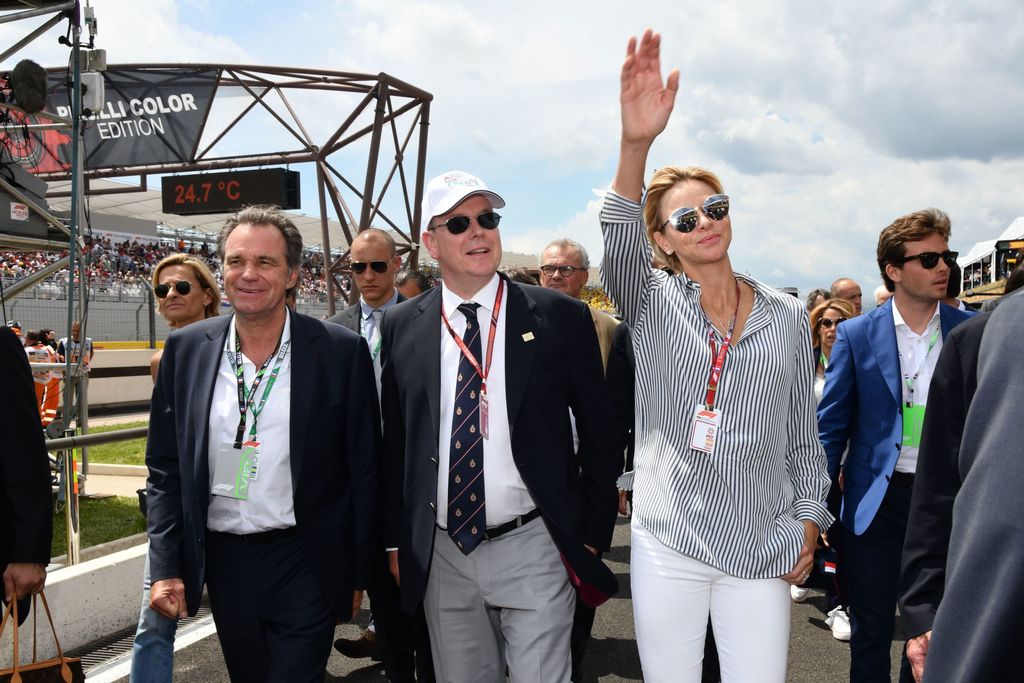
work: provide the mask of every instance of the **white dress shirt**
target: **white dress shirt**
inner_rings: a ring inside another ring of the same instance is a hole
[[[916,334],[906,323],[894,300],[892,309],[901,370],[900,381],[904,407],[910,396],[905,378],[913,376],[920,366],[920,373],[914,383],[913,401],[914,405],[926,405],[930,383],[943,343],[941,331],[940,304],[936,303],[935,311],[922,335]],[[919,447],[902,445],[895,468],[897,472],[915,473]],[[928,348],[931,337],[936,328],[940,328],[933,348],[928,354]]]
[[[464,300],[454,293],[442,282],[442,304],[453,331],[461,338],[466,330],[466,317],[457,309],[462,303],[473,302],[478,304],[477,319],[481,335],[481,358],[477,359],[488,374],[486,383],[489,414],[489,438],[483,440],[486,520],[488,528],[502,524],[533,510],[536,506],[513,460],[506,398],[505,343],[507,288],[503,293],[492,357],[492,369],[486,368],[486,354],[491,331],[491,318],[500,278],[496,273],[488,284],[469,299]],[[451,434],[458,367],[461,359],[461,351],[442,321],[437,321],[441,338],[440,421],[438,449],[437,524],[443,528],[447,527],[448,477]]]
[[[381,376],[382,370],[380,354],[381,346],[380,329],[380,322],[385,311],[397,303],[398,292],[396,288],[388,301],[375,308],[366,303],[364,299],[360,296],[360,334],[367,340],[375,375],[378,397],[381,390]]]
[[[257,480],[250,482],[248,500],[240,500],[211,494],[207,523],[209,530],[239,534],[247,534],[295,526],[289,436],[292,350],[289,346],[278,375],[258,420],[257,439],[260,444],[259,472]],[[234,353],[236,329],[232,316],[226,344],[222,352],[210,407],[208,445],[210,484],[212,490],[217,454],[222,444],[234,443],[239,417],[236,376],[227,353]],[[243,374],[247,391],[251,389],[258,367],[243,354]],[[286,344],[290,339],[290,314],[286,318],[280,344]],[[276,359],[276,350],[275,358],[268,367],[256,401],[257,406]],[[245,439],[248,439],[252,421],[252,411],[246,411]]]

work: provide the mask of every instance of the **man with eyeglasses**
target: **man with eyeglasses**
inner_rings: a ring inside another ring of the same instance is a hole
[[[399,604],[398,588],[389,572],[385,555],[374,558],[373,583],[369,591],[371,614],[370,624],[357,639],[339,638],[333,643],[336,650],[347,657],[383,659],[388,680],[392,682],[434,680],[425,622],[421,611],[412,617],[404,615]],[[350,249],[350,265],[354,281],[360,292],[360,300],[327,321],[341,325],[363,336],[367,341],[376,376],[376,392],[378,396],[381,367],[381,322],[385,311],[406,298],[397,291],[395,281],[402,259],[397,254],[395,241],[387,232],[372,227],[361,232],[353,239]]]
[[[557,239],[548,244],[545,248],[540,259],[540,286],[560,291],[575,299],[581,298],[583,288],[589,280],[589,255],[582,245],[570,239]],[[608,314],[591,309],[604,367],[606,367],[613,337],[618,321]]]
[[[603,381],[599,348],[587,305],[543,288],[522,286],[497,273],[502,254],[498,212],[506,202],[475,176],[455,170],[430,180],[425,190],[422,213],[424,245],[440,266],[442,285],[389,311],[383,322],[382,410],[385,444],[383,474],[385,537],[392,573],[400,583],[403,607],[410,612],[422,601],[428,622],[436,678],[449,682],[505,683],[506,663],[513,680],[564,681],[570,677],[570,636],[577,590],[594,607],[616,591],[615,577],[597,556],[610,545],[617,504],[615,481],[622,465],[612,446],[611,419]],[[570,408],[579,434],[579,467],[574,456]]]
[[[819,433],[833,479],[839,476],[841,456],[850,447],[842,469],[844,482],[842,512],[852,628],[851,647],[851,682],[890,681],[890,654],[901,562],[921,433],[931,379],[945,336],[969,315],[939,303],[945,295],[951,265],[958,255],[947,248],[951,230],[948,216],[937,209],[927,209],[898,218],[880,233],[876,256],[883,281],[894,297],[867,315],[850,320],[839,327],[826,376],[824,392],[818,409]],[[906,655],[902,656],[900,681],[912,680]]]

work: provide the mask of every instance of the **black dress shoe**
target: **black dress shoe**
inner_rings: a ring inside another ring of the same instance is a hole
[[[356,659],[361,658],[370,658],[374,661],[382,661],[381,649],[374,632],[369,630],[364,630],[361,636],[357,639],[338,638],[334,643],[334,648],[340,653],[350,658]]]

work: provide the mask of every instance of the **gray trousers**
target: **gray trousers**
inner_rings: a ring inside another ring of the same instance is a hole
[[[448,683],[505,683],[506,663],[512,683],[564,683],[569,681],[571,668],[570,639],[576,597],[557,549],[541,518],[492,540],[485,540],[468,556],[462,554],[444,529],[436,529],[433,554],[425,594],[424,605],[437,681]]]

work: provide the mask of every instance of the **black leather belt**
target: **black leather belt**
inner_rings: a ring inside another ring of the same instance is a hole
[[[541,513],[536,507],[535,509],[508,522],[485,530],[485,539],[492,540],[502,535],[521,527],[539,517]]]
[[[894,471],[890,478],[890,483],[893,484],[906,487],[913,487],[915,476],[913,473]]]
[[[247,534],[237,534],[226,532],[212,532],[233,540],[248,544],[264,544],[270,542],[290,539],[298,536],[297,528],[294,526],[284,528]]]

